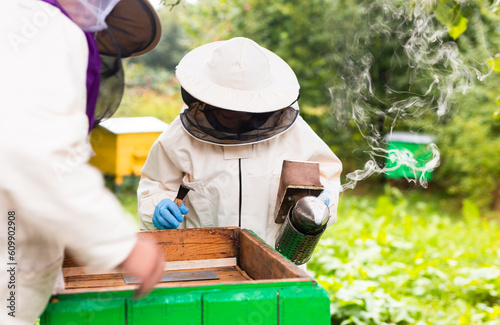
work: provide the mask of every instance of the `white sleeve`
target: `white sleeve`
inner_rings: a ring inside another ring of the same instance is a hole
[[[338,205],[341,188],[340,178],[342,170],[342,164],[340,160],[328,146],[312,129],[300,116],[297,121],[300,127],[301,133],[295,143],[300,143],[302,146],[301,150],[307,153],[309,160],[317,162],[320,164],[320,180],[325,189],[329,190],[331,195],[329,207],[331,216],[328,225],[330,226],[336,222]],[[300,141],[303,139],[308,139],[312,141]]]
[[[183,173],[172,161],[167,153],[165,148],[168,144],[167,136],[169,132],[170,126],[157,140],[153,145],[146,161],[142,169],[141,178],[138,188],[138,207],[141,229],[146,230],[152,230],[156,229],[152,220],[156,205],[162,200],[166,198],[174,200],[179,186],[182,182]]]
[[[50,236],[60,244],[68,248],[84,263],[104,268],[112,268],[121,263],[129,254],[136,242],[136,227],[113,195],[104,186],[101,173],[87,163],[91,152],[87,137],[88,125],[86,114],[86,73],[88,57],[87,42],[81,30],[59,11],[55,12],[54,7],[39,1],[28,3],[33,7],[31,11],[24,8],[24,19],[19,20],[5,12],[0,13],[0,29],[3,35],[0,39],[1,56],[0,65],[0,88],[2,92],[0,108],[0,194],[7,197],[9,202],[18,209],[17,214],[26,228],[24,232],[29,234],[29,229]],[[48,16],[47,20],[40,19],[44,15]],[[16,10],[14,2],[11,9]]]

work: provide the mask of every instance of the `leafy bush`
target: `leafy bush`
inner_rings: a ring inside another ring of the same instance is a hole
[[[495,194],[500,199],[498,179],[500,179],[500,138],[500,128],[493,120],[491,116],[497,108],[493,101],[494,91],[477,87],[472,95],[464,96],[461,101],[462,110],[441,128],[438,143],[442,153],[442,165],[437,169],[436,180],[450,193],[469,198],[482,208],[491,208],[495,203]]]
[[[500,320],[500,226],[495,222],[482,219],[476,204],[467,200],[463,203],[462,216],[442,215],[434,202],[409,199],[392,187],[386,194],[375,199],[364,197],[345,196],[341,199],[338,222],[324,234],[308,268],[331,295],[332,324],[498,324]]]
[[[167,123],[173,121],[180,111],[183,104],[180,92],[180,87],[173,74],[164,69],[148,67],[139,63],[131,63],[127,60],[124,66],[126,79],[126,89],[120,106],[116,113],[113,117],[130,117],[153,116]]]

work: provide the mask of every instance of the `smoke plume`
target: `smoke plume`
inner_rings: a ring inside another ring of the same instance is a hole
[[[332,113],[340,124],[346,124],[350,121],[354,122],[357,129],[366,141],[369,149],[366,153],[368,157],[363,169],[348,174],[342,190],[354,188],[358,182],[374,174],[387,173],[401,166],[406,166],[421,177],[407,177],[408,181],[427,188],[427,181],[423,176],[425,172],[431,172],[440,165],[439,149],[435,143],[429,143],[428,148],[433,157],[423,166],[419,166],[411,151],[388,149],[388,138],[396,129],[406,128],[418,135],[421,131],[419,124],[423,119],[431,117],[436,122],[452,114],[455,108],[454,96],[459,93],[464,93],[473,86],[476,78],[481,78],[479,71],[464,64],[456,43],[450,39],[445,26],[441,25],[429,10],[425,1],[380,1],[367,1],[363,7],[364,26],[353,36],[348,48],[348,57],[344,60],[340,74],[341,81],[329,89],[332,100]],[[393,44],[393,52],[389,54],[391,60],[380,60],[382,54],[377,52],[376,42],[383,42]],[[390,62],[390,66],[380,67],[380,61]],[[392,161],[391,167],[381,162],[386,160]],[[373,76],[378,76],[376,81]]]

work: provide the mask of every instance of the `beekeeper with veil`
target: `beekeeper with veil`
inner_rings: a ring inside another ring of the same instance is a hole
[[[82,263],[103,269],[119,268],[138,277],[142,282],[137,294],[142,295],[150,291],[161,276],[163,269],[163,258],[154,243],[137,239],[136,227],[114,196],[105,188],[101,174],[87,163],[92,151],[88,142],[88,132],[103,118],[110,116],[118,106],[123,90],[123,75],[120,58],[148,52],[157,44],[161,33],[160,25],[154,10],[146,0],[15,0],[0,0],[0,94],[0,212],[2,222],[0,236],[0,256],[3,267],[10,271],[1,273],[0,295],[2,303],[0,324],[18,325],[33,325],[46,306],[61,268],[64,251],[68,251]]]
[[[181,87],[182,98],[185,104],[180,114],[154,144],[144,166],[138,190],[140,223],[143,229],[160,229],[237,226],[250,229],[273,247],[279,227],[274,221],[274,211],[283,160],[315,161],[319,163],[321,182],[325,189],[320,197],[330,208],[330,224],[335,223],[340,184],[341,163],[336,156],[299,115],[299,84],[295,74],[289,65],[278,56],[248,38],[237,37],[232,39],[205,44],[191,51],[181,60],[176,69],[176,75]],[[173,202],[181,183],[191,188],[180,208]]]

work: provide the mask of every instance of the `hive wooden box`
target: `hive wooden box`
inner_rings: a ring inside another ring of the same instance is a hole
[[[141,231],[140,236],[152,237],[156,240],[167,258],[165,268],[167,273],[192,270],[212,270],[219,276],[218,280],[161,283],[145,298],[138,300],[132,298],[133,291],[138,285],[125,284],[122,273],[97,273],[79,265],[69,257],[65,259],[63,269],[65,289],[60,295],[53,296],[40,320],[41,325],[84,324],[105,325],[174,324],[205,325],[228,324],[281,324],[330,324],[329,295],[314,279],[274,250],[251,232],[237,227],[172,230]]]
[[[113,177],[115,186],[119,186],[123,184],[124,176],[139,175],[153,143],[168,126],[168,124],[154,117],[125,117],[123,118],[111,118],[103,122],[92,131],[90,135],[90,141],[96,155],[90,159],[90,164],[94,165],[106,175]]]

